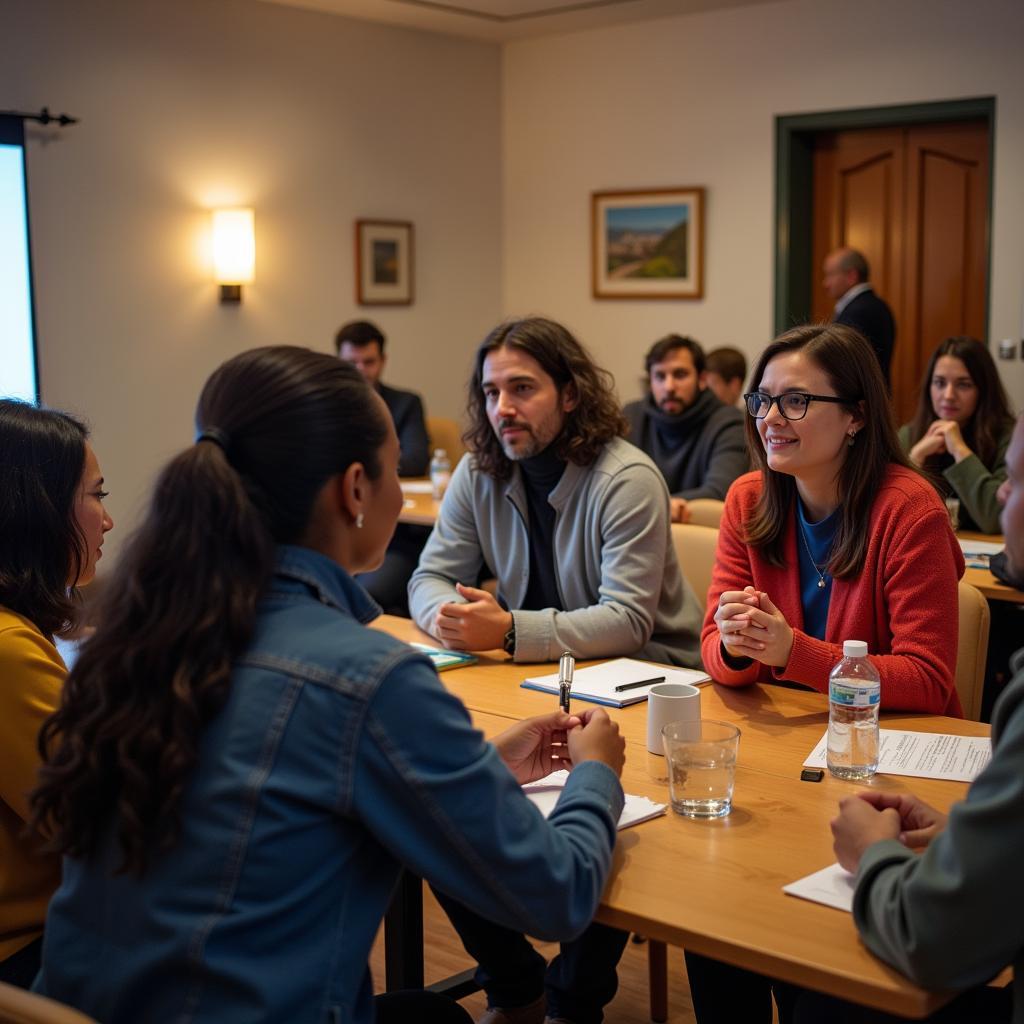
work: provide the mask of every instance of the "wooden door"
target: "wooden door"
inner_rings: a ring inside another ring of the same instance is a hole
[[[833,303],[821,286],[821,265],[828,251],[846,244],[863,252],[871,268],[871,281],[877,293],[891,306],[896,323],[896,339],[891,372],[894,404],[899,423],[909,419],[915,407],[921,379],[931,351],[945,336],[968,333],[984,340],[988,239],[989,140],[985,122],[974,121],[823,133],[816,140],[814,159],[813,312],[816,319],[831,319]]]

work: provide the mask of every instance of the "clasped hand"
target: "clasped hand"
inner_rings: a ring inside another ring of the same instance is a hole
[[[561,711],[526,719],[517,723],[496,737],[493,742],[502,760],[520,784],[543,778],[555,770],[568,769],[587,760],[600,760],[621,776],[625,755],[625,740],[620,736],[617,723],[613,722],[602,708],[591,708],[573,716]]]
[[[724,649],[732,657],[753,659],[770,666],[783,668],[788,662],[793,642],[793,631],[784,617],[765,592],[758,591],[750,585],[742,591],[726,591],[721,594],[718,608],[714,617]]]
[[[440,607],[435,618],[433,633],[448,648],[458,650],[490,650],[502,647],[505,634],[512,626],[512,615],[500,606],[494,596],[486,591],[456,583],[456,590],[466,603],[448,602]]]
[[[938,419],[933,422],[919,441],[910,449],[910,459],[916,465],[921,465],[930,456],[945,450],[958,461],[970,454],[970,449],[965,442],[959,425],[956,421]]]
[[[913,795],[903,793],[867,792],[844,798],[840,802],[838,815],[831,823],[835,853],[841,866],[851,872],[856,871],[865,850],[874,843],[884,839],[897,839],[911,849],[924,848],[946,826],[947,816]]]

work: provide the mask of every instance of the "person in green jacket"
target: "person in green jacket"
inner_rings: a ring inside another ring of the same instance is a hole
[[[970,336],[953,336],[942,341],[931,356],[921,387],[918,409],[912,421],[900,428],[900,439],[912,463],[931,474],[943,496],[960,500],[959,528],[998,534],[1000,507],[996,495],[1006,477],[1006,454],[1014,424],[1007,397],[988,347]]]
[[[992,720],[992,759],[971,785],[965,799],[953,806],[948,817],[911,794],[865,790],[842,799],[832,826],[837,861],[857,877],[852,914],[866,947],[920,986],[962,993],[926,1021],[937,1024],[1024,1023],[1024,887],[1020,883],[1020,857],[1024,844],[1024,647],[1010,662],[1014,675],[996,704]],[[1002,516],[1008,561],[1014,572],[1024,570],[1024,415],[1019,419],[1008,454],[1010,486]],[[799,1024],[877,1024],[897,1018],[820,994],[802,993],[793,1019]],[[985,984],[1009,964],[1014,969],[1013,987],[1002,988]]]

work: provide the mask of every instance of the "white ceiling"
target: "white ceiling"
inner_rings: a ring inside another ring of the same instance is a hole
[[[288,6],[305,8],[351,17],[406,26],[443,33],[496,41],[566,32],[652,18],[773,1],[769,0],[261,0]]]

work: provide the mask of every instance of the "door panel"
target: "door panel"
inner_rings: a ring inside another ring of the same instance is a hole
[[[892,370],[893,400],[899,422],[905,422],[913,412],[921,378],[933,347],[947,335],[965,333],[984,339],[988,236],[988,134],[984,121],[823,133],[816,139],[814,156],[813,313],[816,319],[831,320],[833,304],[820,285],[821,265],[828,252],[845,244],[861,250],[869,262],[874,289],[891,306],[897,326]]]
[[[908,243],[905,268],[907,289],[903,328],[906,344],[902,346],[893,378],[900,380],[900,392],[921,378],[932,350],[943,338],[956,334],[968,334],[985,341],[985,295],[988,245],[986,212],[988,203],[988,141],[982,125],[969,124],[920,127],[908,130]]]
[[[902,128],[831,133],[820,136],[815,150],[814,199],[815,216],[814,297],[813,313],[817,320],[831,320],[834,304],[820,285],[821,267],[827,253],[841,246],[850,246],[862,252],[869,264],[875,289],[891,305],[897,300],[902,278],[903,189],[905,146]]]

